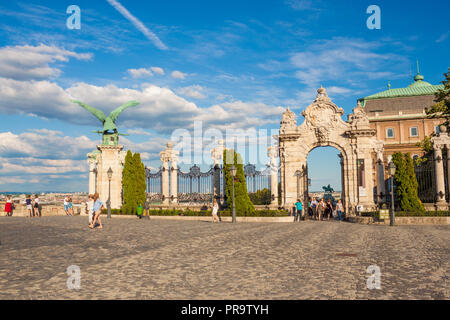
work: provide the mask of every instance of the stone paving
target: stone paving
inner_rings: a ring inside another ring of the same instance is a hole
[[[267,223],[226,223],[214,224],[209,222],[124,219],[114,218],[104,223],[104,229],[91,230],[87,228],[87,217],[44,217],[40,218],[0,217],[0,299],[449,299],[450,226],[402,226],[392,227],[333,222]],[[368,290],[366,284],[369,275],[366,271],[369,265],[378,265],[381,270],[381,290]],[[81,271],[81,289],[72,291],[67,288],[67,268],[71,265],[78,265]]]

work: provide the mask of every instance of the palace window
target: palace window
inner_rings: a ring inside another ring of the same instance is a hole
[[[435,134],[439,134],[440,133],[440,129],[438,125],[434,127],[434,130]]]
[[[394,138],[394,128],[387,128],[386,131],[386,137],[389,138]]]
[[[413,137],[418,137],[418,127],[410,127],[410,136]]]

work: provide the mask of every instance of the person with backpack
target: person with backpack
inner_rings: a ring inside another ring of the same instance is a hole
[[[302,203],[299,198],[295,204],[295,206],[297,214],[295,218],[294,222],[298,220],[299,221],[300,221],[302,217],[302,213],[303,209],[302,207]]]

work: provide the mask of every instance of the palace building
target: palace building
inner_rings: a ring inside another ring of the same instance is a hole
[[[440,89],[444,89],[444,85],[433,85],[425,81],[423,76],[418,72],[414,78],[414,82],[405,88],[390,89],[390,84],[388,90],[377,93],[358,100],[369,117],[371,128],[376,129],[376,136],[377,140],[381,140],[385,143],[384,148],[385,161],[390,160],[390,156],[396,152],[411,153],[412,156],[423,156],[423,151],[416,144],[433,133],[439,133],[439,126],[443,121],[440,119],[428,119],[424,108],[428,108],[435,104],[434,100],[436,92]]]
[[[377,93],[358,100],[359,104],[363,107],[368,117],[371,128],[376,130],[376,139],[384,142],[384,150],[382,159],[373,158],[373,165],[380,168],[385,167],[381,175],[388,177],[386,165],[391,161],[392,154],[397,152],[410,153],[412,157],[423,156],[424,152],[417,144],[433,133],[437,134],[434,140],[446,137],[447,133],[440,134],[440,125],[445,121],[441,119],[431,119],[427,117],[425,110],[435,104],[435,93],[439,90],[444,88],[444,84],[434,85],[426,82],[418,70],[413,83],[404,88],[391,89],[388,84],[388,90]],[[419,185],[419,196],[424,203],[444,203],[445,199],[449,200],[450,191],[448,182],[450,178],[449,169],[450,159],[441,159],[442,148],[434,141],[434,157],[424,165],[415,169]],[[384,200],[390,189],[390,183],[382,178],[379,180],[380,172],[377,176],[373,175],[375,199]],[[380,186],[384,181],[386,186]]]

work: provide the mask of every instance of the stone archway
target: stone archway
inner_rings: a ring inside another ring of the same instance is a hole
[[[357,205],[362,205],[364,211],[373,210],[375,206],[373,191],[374,186],[373,155],[382,153],[383,142],[375,139],[376,130],[370,128],[368,117],[363,109],[359,104],[353,109],[353,113],[348,116],[348,121],[343,121],[344,110],[333,103],[327,94],[325,88],[318,88],[316,100],[301,113],[305,121],[298,127],[295,114],[288,109],[283,114],[280,129],[279,139],[282,205],[287,207],[293,204],[299,195],[303,197],[307,183],[301,182],[298,188],[298,179],[307,179],[306,175],[298,175],[307,167],[307,158],[310,151],[317,147],[330,146],[334,147],[341,152],[343,199],[347,214],[353,215]]]

